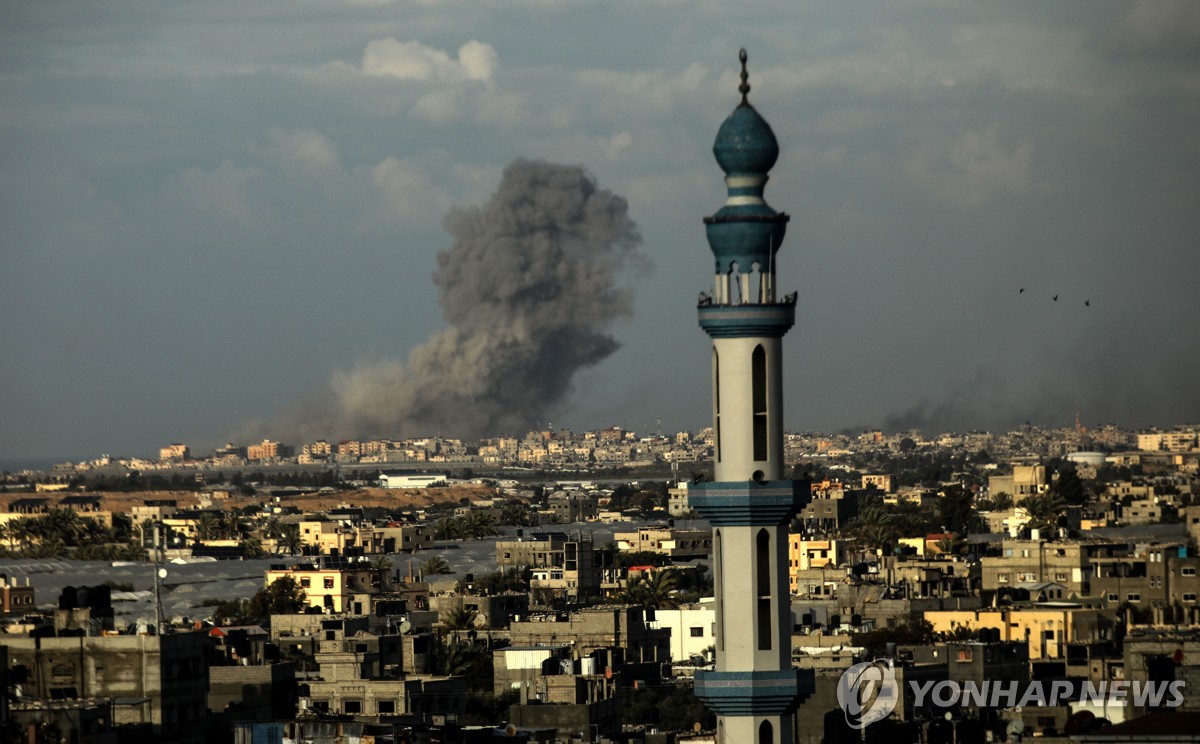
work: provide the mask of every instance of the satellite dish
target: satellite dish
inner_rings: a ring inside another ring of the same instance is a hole
[[[161,568],[158,570],[158,574],[159,578],[165,578],[168,576],[168,572],[166,568]]]
[[[517,732],[517,728],[514,724],[510,723],[504,729],[506,736],[511,737],[515,737]]]
[[[408,617],[403,617],[400,621],[398,626],[400,634],[405,634],[409,632],[412,627],[412,623]]]
[[[702,726],[700,722],[695,722],[693,726],[693,731],[697,733],[701,732],[702,730]]]
[[[944,715],[945,720],[950,721],[952,721],[953,718],[953,714],[949,711],[947,711]]]
[[[476,615],[472,622],[473,626],[477,628],[484,628],[488,625],[488,621],[486,617],[482,615]]]

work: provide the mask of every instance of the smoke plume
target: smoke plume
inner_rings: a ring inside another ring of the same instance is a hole
[[[641,240],[624,198],[600,188],[582,167],[518,160],[507,166],[497,190],[485,205],[452,209],[443,222],[454,243],[438,254],[434,278],[447,327],[410,352],[407,361],[368,362],[334,375],[328,389],[290,412],[286,436],[406,436],[439,433],[470,438],[523,432],[547,418],[569,395],[575,373],[608,357],[620,346],[610,333],[615,320],[631,315],[633,291],[618,284],[620,270],[641,257],[637,250]]]

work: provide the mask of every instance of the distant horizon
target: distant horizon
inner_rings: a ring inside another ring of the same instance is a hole
[[[883,427],[845,427],[834,430],[808,429],[784,429],[788,434],[807,433],[836,436],[849,436],[869,431],[882,431],[887,437],[915,430],[926,436],[949,434],[983,433],[995,435],[1008,433],[1026,425],[1049,430],[1069,429],[1074,427],[1074,421],[1058,424],[1030,421],[1003,430],[987,428],[965,428],[929,430],[918,427],[903,429],[887,429]],[[85,462],[107,456],[116,459],[136,459],[157,460],[157,450],[144,454],[100,450],[92,454],[52,456],[41,454],[25,456],[0,456],[0,472],[13,472],[21,470],[46,470],[57,464]],[[308,439],[285,439],[274,440],[298,449],[305,444],[323,439],[331,443],[346,441],[369,441],[375,439],[402,440],[439,438],[474,442],[508,436],[522,438],[529,432],[517,434],[502,433],[476,439],[469,439],[433,433],[414,436],[385,435],[366,437],[343,437]],[[1181,428],[1200,427],[1200,421],[1181,421],[1168,424],[1159,423],[1135,426],[1125,425],[1118,422],[1100,422],[1093,425],[1083,424],[1086,431],[1093,431],[1097,428],[1111,425],[1133,432],[1155,429],[1165,431]],[[192,449],[194,455],[210,452],[228,441],[238,446],[253,444],[262,440],[246,441],[222,440],[217,444],[202,443],[194,445],[185,440],[176,439],[161,443],[160,448],[176,443],[183,444]],[[644,436],[652,433],[635,427],[610,424],[585,428],[558,425],[552,429],[531,429],[530,431],[557,431],[566,430],[576,433],[602,430],[615,426]],[[708,427],[683,429],[665,425],[661,426],[663,436],[671,436],[681,431],[694,433]]]

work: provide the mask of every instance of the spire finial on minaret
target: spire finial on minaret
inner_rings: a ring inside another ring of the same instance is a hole
[[[747,66],[748,55],[745,48],[741,48],[739,52],[739,59],[741,63],[741,74],[740,72],[741,83],[738,89],[742,96],[742,103],[747,105],[748,101],[747,97],[751,87],[748,83],[748,77]]]

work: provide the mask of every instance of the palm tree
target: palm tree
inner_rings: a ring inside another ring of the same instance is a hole
[[[265,552],[261,539],[255,536],[245,537],[241,542],[241,547],[244,555],[249,558],[260,558],[264,556]]]
[[[459,520],[453,517],[443,517],[434,522],[434,540],[441,540],[455,539],[461,536],[461,531],[459,525]]]
[[[673,609],[678,607],[678,600],[673,596],[678,587],[678,574],[672,569],[660,569],[642,573],[628,584],[621,596],[622,603],[639,605],[646,609]]]
[[[869,505],[861,510],[853,525],[854,530],[859,538],[865,542],[868,547],[880,547],[893,541],[897,534],[896,524],[891,514],[887,513],[881,506]]]
[[[483,659],[484,649],[481,643],[466,643],[453,634],[434,646],[432,657],[434,673],[443,676],[463,676],[478,664]]]
[[[466,630],[475,627],[475,623],[479,613],[474,608],[459,607],[448,611],[442,615],[442,623],[443,627],[449,630]]]
[[[491,514],[482,512],[471,512],[462,518],[460,528],[464,537],[469,537],[473,539],[479,539],[497,534],[495,527],[495,519]]]
[[[219,527],[219,521],[211,512],[205,512],[198,517],[196,521],[196,528],[201,540],[210,539]]]
[[[501,524],[519,527],[534,526],[534,518],[528,507],[523,504],[514,503],[505,506],[501,511],[500,520]]]
[[[1029,528],[1045,530],[1056,526],[1059,518],[1066,510],[1066,503],[1062,497],[1052,491],[1044,494],[1027,497],[1020,505],[1030,517]]]
[[[293,524],[291,525],[284,525],[280,528],[279,535],[277,539],[277,552],[295,555],[300,552],[303,543],[299,534],[299,527]]]
[[[420,572],[425,576],[452,574],[453,570],[445,558],[439,556],[435,556],[423,561],[420,565]]]

